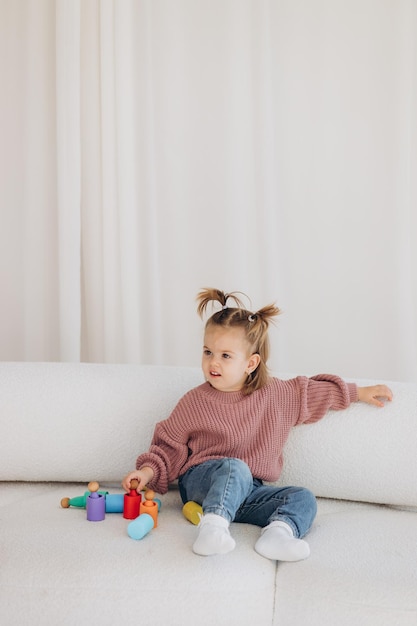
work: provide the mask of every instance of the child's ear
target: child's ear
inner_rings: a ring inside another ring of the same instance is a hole
[[[248,364],[246,370],[248,374],[250,374],[254,371],[256,370],[260,363],[261,359],[259,354],[255,353],[254,355],[253,353],[249,359]]]

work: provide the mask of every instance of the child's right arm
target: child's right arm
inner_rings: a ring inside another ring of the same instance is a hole
[[[131,490],[130,484],[131,480],[135,479],[138,481],[137,492],[141,492],[152,479],[154,475],[153,469],[149,467],[143,467],[142,469],[134,471],[130,473],[123,479],[122,484],[123,488],[127,491]]]
[[[137,492],[149,484],[153,490],[162,495],[166,493],[171,482],[178,478],[181,469],[188,459],[189,453],[188,442],[189,438],[190,422],[187,418],[189,411],[187,398],[190,392],[188,392],[178,403],[168,418],[156,424],[150,446],[147,452],[140,454],[136,461],[136,465],[139,469],[130,473],[123,479],[122,484],[125,490],[130,490],[130,481],[135,478],[139,481]]]

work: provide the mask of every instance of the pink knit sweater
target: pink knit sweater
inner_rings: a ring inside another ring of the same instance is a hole
[[[271,378],[267,385],[247,396],[240,392],[222,392],[205,383],[191,390],[182,397],[169,417],[156,425],[149,452],[139,455],[136,465],[137,469],[146,466],[153,468],[154,477],[148,486],[160,494],[166,493],[169,484],[183,474],[191,467],[207,460],[228,457],[238,458],[247,463],[254,477],[268,481],[277,481],[282,469],[282,450],[292,427],[299,424],[312,423],[322,418],[329,409],[345,409],[352,402],[358,400],[357,386],[332,375],[319,375],[311,378],[301,376],[290,380]]]

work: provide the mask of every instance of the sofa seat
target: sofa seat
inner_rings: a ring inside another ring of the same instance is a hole
[[[260,530],[248,525],[232,524],[232,533],[236,540],[236,549],[230,554],[208,558],[196,556],[191,549],[196,528],[182,516],[180,496],[175,486],[160,499],[162,504],[157,527],[138,542],[127,535],[128,522],[121,514],[111,513],[101,522],[87,522],[85,509],[62,509],[61,498],[82,495],[86,489],[85,483],[0,483],[0,504],[1,536],[0,599],[2,623],[19,626],[77,626],[91,623],[112,626],[154,625],[181,626],[185,624],[259,626],[320,626],[324,624],[342,626],[415,626],[417,622],[417,551],[415,510],[319,498],[317,519],[308,537],[311,548],[311,558],[297,563],[278,563],[262,558],[252,549]],[[123,493],[117,484],[101,484],[101,488],[113,493]]]

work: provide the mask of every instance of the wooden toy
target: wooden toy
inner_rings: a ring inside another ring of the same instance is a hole
[[[141,494],[138,494],[136,490],[139,484],[137,480],[133,479],[130,483],[130,492],[125,494],[124,495],[124,500],[123,517],[126,519],[136,519],[140,514],[140,506],[142,499]]]
[[[161,501],[156,498],[154,490],[146,489],[143,502],[141,493],[137,493],[138,481],[134,478],[130,484],[130,492],[123,494],[110,494],[106,491],[100,491],[98,481],[91,481],[88,485],[88,490],[83,495],[72,498],[65,497],[61,501],[61,505],[64,509],[72,506],[79,508],[86,508],[88,521],[101,521],[105,519],[105,514],[112,512],[123,513],[123,517],[132,521],[128,527],[128,535],[135,539],[141,539],[153,528],[157,527],[158,519],[158,513],[161,507]]]
[[[105,497],[105,513],[123,513],[124,503],[124,494],[109,494],[108,491],[99,490],[97,493]],[[71,507],[80,508],[86,508],[87,500],[91,492],[87,491],[81,496],[78,496],[71,498],[66,497],[61,500],[61,508],[67,508]]]
[[[66,497],[62,498],[60,503],[62,508],[76,507],[77,508],[86,508],[87,499],[91,492],[87,491],[83,495],[70,498]],[[101,491],[96,492],[102,495],[106,495],[109,493],[106,491]]]
[[[130,522],[127,529],[128,535],[133,539],[140,540],[154,528],[154,519],[150,514],[144,513],[137,517],[134,521]]]
[[[134,478],[130,484],[130,492],[123,494],[110,494],[106,491],[100,491],[98,481],[91,481],[88,485],[88,490],[81,496],[70,498],[66,497],[61,500],[61,506],[66,509],[71,506],[87,509],[87,521],[101,521],[105,519],[106,512],[121,512],[125,519],[133,520],[129,523],[127,530],[129,537],[139,540],[146,536],[152,529],[157,527],[158,515],[162,502],[156,498],[154,490],[146,489],[143,501],[141,494],[137,493],[138,481]]]
[[[186,519],[195,525],[199,525],[203,512],[202,506],[193,501],[188,501],[183,507],[182,512]]]
[[[155,492],[149,489],[145,493],[145,500],[141,502],[140,507],[140,515],[147,514],[153,518],[154,522],[154,527],[157,528],[158,514],[158,504],[154,500]]]
[[[123,513],[124,507],[124,494],[122,493],[120,494],[107,494],[105,497],[106,513]]]
[[[88,487],[90,494],[87,498],[86,505],[87,516],[87,520],[92,521],[101,521],[105,519],[105,496],[98,493],[99,484],[95,481],[89,483]]]

